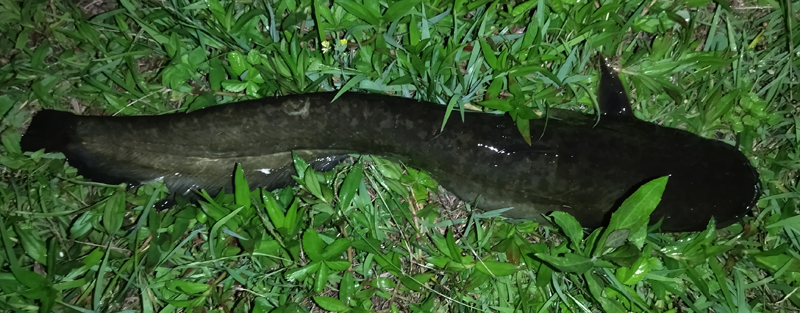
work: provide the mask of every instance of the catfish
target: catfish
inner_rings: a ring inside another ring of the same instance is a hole
[[[546,118],[530,120],[531,143],[527,142],[512,119],[505,115],[467,111],[462,120],[452,120],[441,128],[447,107],[429,102],[381,94],[323,92],[272,97],[214,106],[192,112],[149,116],[80,116],[64,111],[42,110],[35,115],[20,143],[23,151],[61,152],[83,177],[102,183],[137,185],[161,180],[173,195],[189,195],[203,188],[211,194],[232,189],[233,168],[240,163],[251,188],[277,189],[294,183],[293,151],[320,171],[327,171],[353,154],[376,155],[427,171],[446,189],[483,210],[507,209],[501,215],[512,220],[545,220],[544,215],[557,210],[572,214],[584,228],[607,226],[611,213],[638,187],[656,178],[670,176],[661,200],[651,217],[651,223],[660,222],[660,232],[702,231],[713,217],[717,227],[726,227],[740,220],[755,204],[760,194],[758,174],[746,156],[732,145],[675,128],[666,127],[638,119],[633,114],[624,86],[617,73],[601,60],[597,101],[599,116],[573,112],[570,119]]]

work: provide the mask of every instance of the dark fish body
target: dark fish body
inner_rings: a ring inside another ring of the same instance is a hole
[[[758,176],[745,156],[732,146],[681,130],[664,127],[622,115],[603,116],[598,124],[591,115],[581,121],[531,120],[532,146],[524,141],[512,120],[505,116],[480,113],[466,113],[463,124],[455,113],[442,133],[440,129],[445,110],[443,106],[385,95],[346,93],[332,103],[334,93],[313,93],[255,100],[217,106],[186,114],[118,117],[79,116],[70,113],[46,110],[37,114],[22,141],[23,150],[30,151],[42,149],[63,152],[80,173],[93,180],[109,183],[138,183],[161,180],[175,193],[186,193],[193,189],[203,188],[213,192],[230,185],[233,166],[240,162],[253,187],[277,188],[291,183],[291,150],[308,159],[318,159],[322,167],[340,161],[339,156],[351,153],[380,155],[402,161],[411,166],[427,170],[449,191],[485,210],[514,207],[504,215],[515,219],[536,219],[550,211],[565,211],[575,216],[583,226],[593,228],[601,226],[624,198],[645,182],[666,175],[671,176],[661,202],[650,220],[663,218],[662,231],[689,231],[703,229],[712,216],[720,227],[736,222],[753,205],[757,195]]]
[[[234,164],[241,163],[251,187],[280,188],[293,182],[292,151],[309,161],[319,170],[328,170],[350,154],[373,154],[393,159],[430,172],[439,183],[459,197],[485,210],[512,208],[503,214],[512,219],[541,220],[543,214],[561,210],[575,216],[582,226],[592,228],[603,226],[622,201],[644,183],[663,176],[670,176],[661,201],[651,217],[651,223],[663,219],[661,231],[692,231],[704,229],[713,217],[720,228],[738,221],[755,203],[759,195],[758,175],[746,157],[733,146],[677,129],[664,127],[636,119],[633,115],[621,79],[601,61],[598,100],[601,118],[575,113],[579,117],[569,120],[530,120],[531,144],[526,143],[514,122],[506,116],[481,113],[466,113],[463,122],[454,113],[443,132],[439,130],[446,110],[443,106],[404,98],[373,94],[345,93],[334,102],[334,93],[317,93],[268,98],[217,106],[185,114],[118,117],[80,116],[65,112],[45,110],[36,115],[21,142],[22,150],[29,151],[45,150],[64,153],[71,165],[87,178],[106,183],[142,183],[162,179],[173,194],[186,194],[198,189],[206,189],[212,194],[231,186]]]

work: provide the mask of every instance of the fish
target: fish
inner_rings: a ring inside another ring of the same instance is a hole
[[[483,211],[506,209],[501,215],[511,220],[547,221],[545,215],[556,210],[572,214],[585,229],[606,226],[614,210],[641,185],[656,178],[670,176],[662,198],[651,217],[651,223],[660,222],[660,232],[684,232],[704,230],[712,218],[719,228],[738,222],[755,205],[760,193],[758,173],[747,157],[734,146],[675,128],[670,128],[636,118],[619,75],[602,60],[597,96],[599,116],[572,111],[571,118],[543,118],[530,120],[531,143],[522,136],[515,122],[506,115],[466,111],[460,121],[451,121],[441,128],[447,108],[439,104],[377,93],[345,92],[320,92],[270,97],[214,106],[191,112],[144,116],[80,116],[65,111],[43,110],[36,113],[20,143],[23,151],[61,152],[83,177],[102,183],[138,185],[161,180],[172,194],[187,195],[204,188],[211,194],[231,189],[235,164],[240,164],[251,187],[272,190],[293,184],[294,170],[292,152],[305,159],[318,171],[328,171],[352,155],[375,155],[427,171],[444,188]]]

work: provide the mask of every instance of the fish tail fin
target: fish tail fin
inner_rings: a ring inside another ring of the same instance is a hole
[[[75,167],[79,174],[94,181],[107,184],[134,183],[141,181],[142,177],[130,174],[136,172],[127,164],[117,162],[100,151],[86,147],[76,132],[80,120],[88,118],[76,115],[68,112],[51,110],[43,110],[35,114],[20,142],[21,150],[33,152],[43,149],[47,152],[63,153],[71,166]],[[94,129],[99,133],[102,129]],[[80,125],[86,125],[84,120]]]
[[[47,152],[65,152],[67,146],[71,141],[76,123],[77,115],[67,112],[51,110],[43,110],[36,114],[26,132],[21,139],[20,145],[23,151],[37,151],[43,149]]]

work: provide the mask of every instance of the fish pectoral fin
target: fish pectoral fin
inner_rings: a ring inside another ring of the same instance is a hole
[[[624,86],[616,71],[609,66],[607,58],[598,53],[596,57],[599,66],[600,76],[597,99],[600,113],[603,116],[634,117],[633,112],[631,108],[629,99]]]

